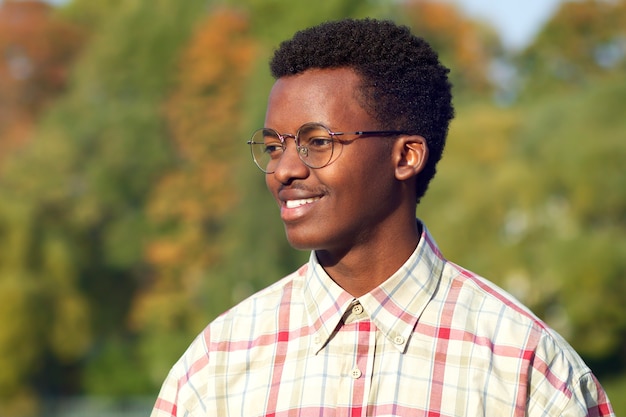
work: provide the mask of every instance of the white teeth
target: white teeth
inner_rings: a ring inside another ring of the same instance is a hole
[[[286,200],[285,204],[287,208],[294,208],[307,204],[312,203],[315,201],[319,200],[319,197],[316,197],[312,198],[296,200]]]

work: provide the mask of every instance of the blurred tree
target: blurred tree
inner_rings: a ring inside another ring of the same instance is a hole
[[[10,151],[19,147],[31,134],[36,119],[50,102],[62,92],[65,87],[69,69],[84,40],[85,34],[78,26],[57,16],[53,11],[52,7],[41,1],[10,1],[0,2],[0,50],[2,54],[0,65],[0,164]]]
[[[575,94],[568,94],[533,107],[529,112],[517,149],[527,162],[528,169],[533,172],[539,193],[533,203],[527,230],[520,233],[520,244],[525,244],[525,250],[535,261],[535,275],[545,270],[560,289],[547,313],[555,310],[560,313],[562,329],[581,353],[592,359],[610,358],[612,362],[607,372],[626,368],[626,307],[621,300],[626,299],[626,243],[623,238],[626,234],[626,178],[623,167],[626,159],[626,143],[624,139],[626,120],[623,116],[623,104],[626,99],[626,88],[621,78],[598,81]]]
[[[109,18],[112,10],[122,6],[123,0],[94,0],[90,1],[80,0],[72,0],[64,2],[64,6],[57,12],[65,18],[72,21],[76,24],[88,29],[93,33],[97,32],[102,29],[107,30],[100,25],[106,24],[110,21]]]
[[[0,328],[0,352],[19,350],[23,357],[18,363],[10,353],[0,357],[0,367],[8,376],[0,381],[0,405],[9,407],[28,395],[76,394],[86,389],[98,394],[129,395],[147,390],[150,386],[133,351],[133,333],[127,322],[132,297],[144,271],[142,246],[147,226],[143,215],[145,202],[153,183],[172,161],[162,111],[162,103],[173,82],[180,46],[187,40],[196,20],[204,14],[205,1],[132,0],[121,2],[113,9],[98,9],[105,13],[72,74],[70,88],[45,114],[31,142],[5,164],[4,174],[0,179],[0,245],[12,248],[4,252],[0,268],[0,285],[8,290],[2,294],[13,301],[0,311],[2,322],[15,323],[17,331],[8,326]],[[96,9],[92,0],[78,0],[71,5],[76,17],[83,5],[91,12]],[[122,372],[114,372],[108,367],[113,361]]]
[[[539,34],[535,42],[517,58],[517,64],[520,70],[523,96],[532,99],[538,94],[543,94],[566,90],[589,83],[598,78],[619,74],[623,75],[626,70],[626,1],[585,0],[574,2],[563,2],[559,10]]]
[[[578,2],[565,2],[529,48],[521,53],[517,60],[522,78],[522,98],[527,107],[526,116],[516,149],[527,162],[529,169],[544,176],[541,180],[534,180],[536,196],[525,212],[521,243],[537,274],[543,269],[550,276],[552,290],[550,296],[544,296],[544,312],[565,335],[570,337],[575,347],[607,373],[623,372],[626,367],[626,311],[621,300],[626,299],[626,290],[623,277],[626,272],[624,236],[626,224],[626,184],[622,166],[625,159],[623,103],[626,98],[623,79],[626,68],[626,1],[585,0]]]
[[[255,45],[249,33],[248,20],[244,15],[223,8],[212,12],[198,28],[190,44],[186,47],[178,67],[178,83],[166,105],[166,114],[178,159],[172,170],[160,179],[151,196],[148,207],[148,219],[156,225],[157,233],[147,244],[147,260],[151,267],[150,283],[135,304],[134,319],[144,335],[142,348],[154,372],[155,383],[160,383],[173,361],[206,324],[209,316],[215,316],[228,306],[232,298],[228,289],[232,284],[211,276],[211,271],[225,255],[229,238],[224,234],[225,222],[240,198],[235,179],[244,136],[240,122],[255,54]]]
[[[383,16],[393,12],[394,8],[379,2],[365,2],[358,0],[328,0],[316,3],[313,11],[310,3],[300,2],[290,2],[283,0],[223,0],[220,2],[232,7],[244,9],[250,15],[251,25],[251,30],[255,37],[265,45],[273,49],[280,42],[291,37],[295,31],[329,20],[350,17]]]
[[[454,4],[430,0],[408,0],[402,4],[403,13],[398,17],[413,28],[414,33],[426,39],[439,54],[440,58],[445,65],[455,70],[451,72],[451,80],[455,88],[455,94],[470,94],[474,96],[478,93],[487,95],[492,92],[493,88],[489,72],[494,59],[503,54],[502,46],[493,28],[471,20],[460,13]]]
[[[621,300],[626,299],[626,286],[623,279],[626,268],[626,178],[623,174],[623,162],[626,158],[626,143],[623,139],[626,126],[622,108],[626,93],[622,80],[607,80],[577,92],[538,100],[531,106],[503,109],[482,105],[463,109],[453,127],[447,152],[434,183],[418,212],[434,230],[449,258],[492,279],[522,300],[569,340],[578,351],[594,364],[600,375],[624,371],[626,346],[626,307]]]

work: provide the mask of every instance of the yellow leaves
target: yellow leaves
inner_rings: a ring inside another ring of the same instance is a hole
[[[216,12],[199,27],[195,37],[184,54],[180,66],[180,82],[167,107],[167,116],[173,132],[173,139],[186,158],[191,158],[196,163],[222,157],[221,152],[230,150],[235,139],[231,134],[237,131],[238,114],[245,92],[246,78],[250,72],[255,52],[255,45],[246,34],[247,24],[243,17],[232,12],[222,10]]]
[[[183,221],[198,222],[211,217],[220,217],[227,213],[232,206],[237,200],[233,189],[232,176],[233,166],[226,161],[219,162],[207,160],[204,165],[186,170],[173,173],[158,184],[155,195],[160,196],[151,203],[149,213],[157,220],[162,221],[176,219]]]
[[[464,108],[463,113],[452,122],[446,150],[446,155],[442,160],[441,164],[453,163],[457,162],[446,160],[456,158],[472,165],[479,164],[496,164],[512,152],[511,146],[514,142],[514,136],[523,120],[520,111],[512,108],[499,108],[486,104],[477,104],[470,108]]]
[[[9,274],[5,272],[0,274],[0,316],[3,320],[0,329],[0,404],[4,395],[9,395],[22,381],[25,369],[31,370],[37,366],[34,361],[37,357],[42,345],[38,333],[37,320],[33,320],[33,310],[37,305],[36,300],[41,298],[41,290],[32,284],[30,277]]]
[[[146,259],[152,264],[158,267],[162,267],[168,265],[176,265],[179,259],[183,257],[182,249],[179,245],[167,239],[168,240],[160,240],[151,242],[146,249]]]
[[[217,86],[225,81],[244,75],[248,70],[254,55],[254,46],[246,36],[248,25],[247,18],[232,11],[224,9],[215,11],[200,28],[193,42],[187,51],[183,59],[184,64],[187,69],[185,73],[186,79],[182,85],[182,89],[187,91],[194,90],[200,86]]]
[[[79,293],[76,282],[78,274],[73,264],[72,249],[65,241],[54,235],[41,236],[42,254],[42,270],[46,272],[37,278],[46,293],[47,305],[38,307],[48,309],[50,322],[46,324],[46,332],[50,340],[50,347],[57,357],[63,361],[70,362],[79,358],[90,348],[92,340],[90,308],[84,295]]]
[[[3,204],[0,211],[0,235],[5,246],[0,256],[0,356],[0,415],[30,415],[35,404],[35,398],[29,388],[29,378],[41,370],[42,361],[46,354],[52,354],[63,363],[71,363],[85,354],[91,344],[91,321],[90,308],[85,298],[78,290],[76,269],[71,247],[60,235],[51,231],[43,232],[34,208],[30,205],[11,200]]]
[[[68,293],[59,295],[55,300],[53,314],[55,318],[50,329],[50,340],[52,349],[58,358],[69,363],[83,356],[87,350],[91,347],[92,339],[90,309],[85,299],[79,294],[71,291]]]
[[[43,276],[27,275],[10,269],[0,268],[0,317],[2,321],[0,328],[0,415],[36,415],[37,399],[29,383],[29,376],[42,370],[45,350],[51,349],[62,361],[72,361],[84,354],[91,342],[90,321],[84,300],[76,294],[68,295],[50,285]]]
[[[240,149],[238,135],[239,107],[244,100],[246,79],[253,58],[254,44],[246,35],[246,21],[235,13],[222,10],[215,13],[201,26],[182,58],[179,85],[168,104],[166,111],[171,128],[173,141],[178,145],[182,159],[177,169],[163,179],[155,193],[151,210],[157,219],[172,217],[197,222],[202,219],[218,218],[227,212],[235,200],[233,177],[234,157]]]

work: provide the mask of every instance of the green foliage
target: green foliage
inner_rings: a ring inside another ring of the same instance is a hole
[[[538,95],[566,91],[593,83],[596,79],[623,73],[626,69],[626,48],[623,43],[626,36],[626,2],[622,0],[610,1],[585,0],[574,2],[563,2],[556,15],[545,26],[531,47],[515,58],[522,80],[522,97],[532,101]]]
[[[492,90],[492,86],[488,78],[489,74],[488,68],[494,58],[502,53],[502,47],[493,30],[468,19],[459,12],[452,3],[418,0],[405,2],[398,17],[399,21],[412,28],[415,34],[427,40],[438,54],[442,63],[453,70],[449,75],[451,81],[455,89],[454,95],[469,94],[474,100],[477,94],[484,95]]]
[[[292,36],[294,32],[303,28],[329,20],[350,17],[382,16],[390,11],[389,6],[385,6],[382,2],[365,2],[358,0],[330,0],[316,3],[313,9],[308,2],[287,2],[283,0],[224,0],[219,2],[237,9],[244,9],[249,16],[252,26],[252,33],[260,40],[266,43],[268,47],[273,48],[280,42]]]
[[[160,383],[163,375],[188,344],[218,311],[208,317],[205,310],[219,308],[223,311],[230,306],[230,297],[223,297],[230,292],[222,279],[211,274],[226,255],[224,242],[230,237],[224,233],[226,219],[240,198],[232,168],[242,153],[237,145],[243,133],[238,125],[252,61],[256,58],[256,44],[251,38],[247,19],[240,14],[227,10],[215,10],[197,29],[181,56],[176,84],[165,106],[169,129],[178,154],[177,162],[156,184],[148,202],[147,217],[155,227],[155,234],[145,247],[151,271],[151,285],[143,289],[135,304],[133,318],[141,333],[138,345],[147,362],[158,365],[159,373],[154,375],[155,386]]]
[[[0,368],[14,373],[12,377],[0,381],[0,403],[9,407],[19,392],[28,395],[31,379],[48,391],[73,389],[69,372],[61,372],[59,380],[50,380],[38,364],[45,358],[57,364],[51,367],[70,369],[86,359],[108,362],[101,357],[117,352],[109,343],[130,343],[127,315],[135,289],[142,276],[142,244],[147,228],[143,213],[145,200],[154,181],[169,164],[171,159],[167,134],[161,113],[162,102],[170,86],[180,46],[187,38],[196,18],[205,5],[200,1],[173,2],[136,0],[120,3],[114,13],[104,8],[99,31],[93,35],[76,67],[69,90],[43,120],[32,143],[7,162],[0,185],[0,238],[4,247],[12,245],[0,270],[0,285],[4,287],[3,297],[11,297],[2,313],[2,322],[27,323],[15,332],[8,326],[2,326],[5,336],[0,338],[0,351],[17,347],[23,358],[18,362],[12,353],[0,357]],[[79,13],[82,3],[92,11],[92,1],[74,3],[74,12]],[[122,382],[108,380],[112,394]]]
[[[95,358],[87,362],[83,384],[83,389],[91,395],[99,397],[126,398],[130,396],[141,396],[145,394],[145,387],[151,385],[145,365],[137,354],[135,346],[128,343],[128,340],[114,338],[110,338],[94,349],[92,353]]]
[[[626,392],[626,375],[622,375],[621,377],[608,379],[603,382],[603,387],[604,387],[611,402],[616,416],[620,417],[626,415],[626,396],[624,396],[624,392]]]

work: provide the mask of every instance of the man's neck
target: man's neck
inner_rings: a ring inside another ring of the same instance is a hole
[[[386,233],[386,238],[357,245],[344,252],[339,251],[317,250],[316,255],[318,260],[328,275],[340,286],[354,297],[359,297],[369,292],[381,284],[397,271],[413,253],[419,242],[421,232],[416,223],[415,227],[403,230],[397,233]]]

